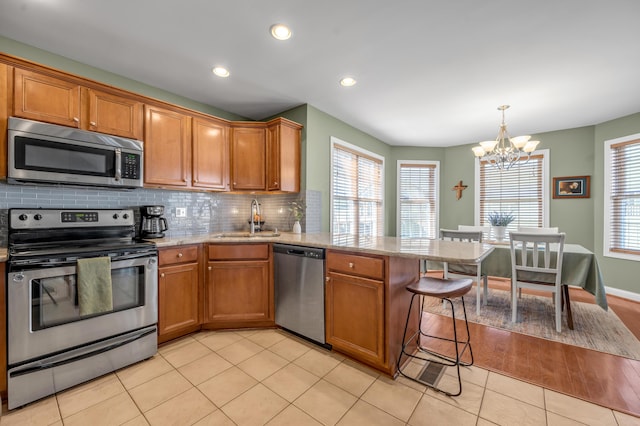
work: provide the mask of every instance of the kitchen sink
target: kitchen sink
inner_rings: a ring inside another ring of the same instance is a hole
[[[214,236],[217,238],[271,238],[278,237],[282,234],[275,232],[257,232],[253,234],[249,232],[224,232]]]

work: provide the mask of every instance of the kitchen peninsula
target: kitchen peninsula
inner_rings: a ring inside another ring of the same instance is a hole
[[[166,341],[200,329],[215,329],[274,326],[273,242],[326,249],[325,282],[326,341],[336,350],[392,376],[397,372],[395,363],[399,353],[410,296],[404,287],[419,279],[421,259],[453,263],[478,264],[494,250],[487,244],[424,239],[405,239],[393,237],[371,237],[322,233],[315,234],[271,233],[214,233],[206,235],[170,237],[154,240],[160,249],[159,312],[159,341]],[[418,312],[416,308],[412,314],[416,325]],[[192,281],[201,277],[197,289]]]

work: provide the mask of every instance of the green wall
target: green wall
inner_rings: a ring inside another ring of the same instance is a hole
[[[385,218],[389,217],[391,209],[395,209],[395,204],[389,202],[389,192],[386,188],[390,185],[389,179],[390,169],[396,167],[390,162],[391,147],[383,142],[311,106],[308,106],[306,128],[307,128],[306,173],[305,177],[306,189],[320,191],[322,207],[322,232],[328,232],[330,228],[329,223],[330,184],[331,136],[335,137],[379,155],[385,157]],[[385,219],[385,235],[390,235],[390,222]]]
[[[595,252],[598,258],[605,285],[640,294],[640,261],[625,260],[603,256],[604,210],[605,191],[602,176],[604,176],[604,143],[608,140],[640,133],[640,113],[631,115],[606,122],[596,126],[594,138],[595,160],[594,175],[598,177],[595,184],[592,180],[592,196],[596,207],[594,213],[594,240]]]
[[[446,148],[444,165],[441,171],[441,179],[445,182],[441,187],[441,206],[440,227],[456,229],[458,224],[474,225],[475,158],[470,148],[476,144],[472,144]],[[563,130],[537,134],[532,137],[541,141],[538,149],[549,149],[550,164],[549,183],[549,196],[551,197],[553,177],[591,175],[592,187],[595,181],[600,181],[594,174],[594,156],[593,143],[594,125],[582,128]],[[594,247],[593,240],[594,232],[593,219],[594,197],[586,199],[551,199],[549,206],[549,226],[556,226],[566,233],[568,242],[582,245],[590,249]],[[460,200],[456,200],[455,192],[450,189],[457,184],[460,179],[468,187]]]
[[[83,64],[73,60],[0,36],[0,52],[31,61],[109,85],[159,100],[225,119],[232,120],[246,120],[246,118],[209,105],[203,104],[192,100],[140,82],[126,78],[116,74]]]

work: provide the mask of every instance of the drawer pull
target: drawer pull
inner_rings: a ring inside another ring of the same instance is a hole
[[[208,270],[211,271],[212,269],[212,267],[210,266],[208,266]]]
[[[181,252],[177,254],[178,259],[179,258],[183,257],[183,255]]]
[[[161,273],[160,275],[161,277],[165,277],[165,273]]]
[[[348,267],[353,269],[355,265],[354,264],[353,262],[349,262],[349,263]]]

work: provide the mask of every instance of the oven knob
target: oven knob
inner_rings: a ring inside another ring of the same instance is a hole
[[[29,217],[25,214],[20,214],[18,217],[18,219],[22,221],[26,221],[28,218]]]
[[[119,216],[117,213],[113,215],[113,219],[118,219],[119,217]]]
[[[35,220],[40,220],[42,219],[42,215],[40,214],[35,214],[34,217]]]
[[[123,220],[124,218],[125,220],[129,218],[129,215],[125,213],[123,216]]]

